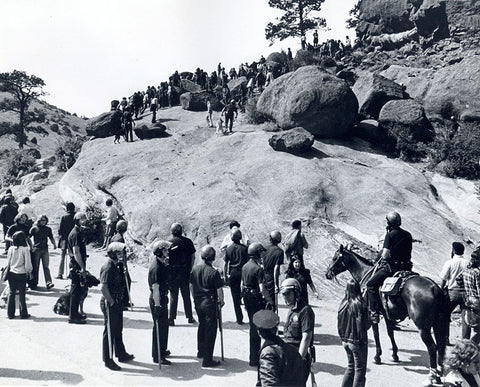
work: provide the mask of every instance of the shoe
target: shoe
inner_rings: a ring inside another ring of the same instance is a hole
[[[376,324],[378,324],[380,319],[378,311],[371,311],[370,313],[370,317],[371,323]]]
[[[169,359],[163,358],[161,360],[161,364],[164,365],[170,365],[172,364],[171,361],[167,360]]]
[[[202,354],[199,352],[197,352],[197,358],[199,358],[199,359],[204,357],[203,354]]]
[[[74,319],[69,319],[68,322],[70,324],[80,324],[78,325],[86,324],[86,321],[79,318],[72,318]]]
[[[243,321],[237,321],[238,326],[239,325],[243,325],[244,324]]]
[[[132,360],[136,357],[132,354],[125,353],[124,355],[118,357],[118,361],[121,362],[127,362]]]
[[[164,358],[169,357],[171,355],[171,351],[167,349],[167,350],[161,352],[161,357]]]
[[[221,364],[220,361],[210,360],[203,360],[202,365],[202,367],[210,368],[219,366]]]
[[[111,370],[113,371],[117,371],[121,370],[121,367],[114,362],[113,360],[108,360],[110,361],[105,362],[105,366]]]
[[[54,286],[54,284],[50,282],[48,284],[47,282],[46,288],[49,289],[53,288]]]
[[[188,323],[191,324],[195,324],[197,321],[192,317],[191,317],[188,319]]]
[[[59,274],[61,275],[58,275],[54,278],[57,279],[63,280],[63,275]]]
[[[22,315],[21,314],[20,319],[27,319],[31,317],[31,315],[29,314],[24,314],[26,315]]]
[[[175,323],[173,319],[169,319],[168,321],[168,325],[171,326],[175,326]]]
[[[79,318],[82,320],[86,320],[87,316],[87,314],[85,313],[80,313]]]
[[[16,317],[14,316],[8,316],[8,319],[13,319]]]

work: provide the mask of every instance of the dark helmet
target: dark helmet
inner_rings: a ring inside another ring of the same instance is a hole
[[[206,246],[202,247],[200,254],[201,254],[201,258],[206,261],[212,261],[215,259],[216,253],[214,248],[210,245],[204,245]]]
[[[116,229],[117,232],[125,232],[127,229],[128,225],[127,221],[123,220],[121,220],[117,222]]]
[[[265,249],[261,243],[255,242],[257,243],[252,243],[248,248],[248,255],[251,256],[259,256]]]
[[[280,243],[282,239],[282,235],[281,235],[280,231],[276,230],[270,233],[270,237],[271,241],[276,243]]]
[[[386,217],[387,222],[392,226],[400,226],[401,224],[401,217],[399,213],[395,211],[391,211],[393,212],[388,213]]]
[[[173,236],[181,236],[182,232],[183,232],[183,228],[182,228],[181,224],[177,223],[173,223],[171,226],[170,231]]]
[[[233,242],[234,241],[241,241],[242,237],[242,233],[240,229],[236,229],[232,234],[231,238]]]

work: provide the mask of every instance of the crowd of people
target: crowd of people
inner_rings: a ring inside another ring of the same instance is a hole
[[[151,247],[153,255],[146,282],[150,290],[149,304],[153,322],[152,333],[152,362],[170,366],[168,343],[169,330],[176,325],[179,291],[182,296],[185,316],[189,324],[197,324],[193,310],[198,318],[197,355],[205,368],[217,367],[221,363],[212,357],[225,300],[223,290],[226,285],[230,288],[236,323],[243,326],[245,310],[248,319],[249,337],[249,365],[258,369],[258,385],[306,385],[308,377],[314,380],[311,368],[316,356],[314,342],[315,314],[309,303],[308,288],[319,297],[309,270],[305,268],[304,249],[308,249],[308,243],[302,231],[302,221],[296,220],[291,223],[292,228],[284,238],[278,229],[270,233],[268,247],[250,240],[237,221],[230,222],[228,232],[218,249],[224,260],[224,269],[213,267],[218,250],[209,244],[200,249],[201,264],[195,264],[196,248],[192,240],[186,237],[181,223],[172,223],[169,240],[156,240]],[[27,288],[36,289],[39,281],[39,267],[42,262],[46,289],[53,288],[49,267],[48,241],[61,252],[57,278],[63,278],[67,258],[70,283],[68,312],[70,324],[86,324],[87,318],[82,306],[88,292],[87,247],[84,234],[87,216],[67,202],[58,230],[58,244],[44,214],[37,217],[28,197],[18,206],[10,190],[0,198],[0,220],[3,226],[8,266],[7,276],[8,286],[7,318],[15,318],[15,294],[19,295],[20,319],[30,318],[25,297]],[[367,285],[370,295],[365,299],[358,283],[353,279],[347,282],[344,296],[338,311],[338,332],[347,356],[347,366],[341,386],[365,386],[368,343],[367,332],[372,322],[378,322],[378,290],[382,278],[403,270],[411,270],[412,237],[409,232],[401,228],[401,216],[393,211],[386,217],[387,229],[377,273]],[[449,314],[459,305],[462,318],[462,340],[455,344],[448,362],[450,371],[445,380],[452,385],[478,385],[478,345],[480,338],[480,250],[472,251],[470,262],[463,257],[465,248],[461,242],[453,242],[451,257],[440,271],[441,287],[447,293]],[[131,304],[130,293],[131,281],[128,270],[125,235],[128,225],[117,207],[108,198],[107,206],[104,248],[108,257],[100,271],[101,307],[104,317],[104,329],[102,341],[102,356],[105,366],[114,371],[122,369],[114,360],[115,355],[120,363],[133,360],[135,355],[127,353],[123,340],[123,314]],[[278,336],[278,294],[290,310],[283,326],[283,337]],[[470,340],[471,329],[474,333]]]

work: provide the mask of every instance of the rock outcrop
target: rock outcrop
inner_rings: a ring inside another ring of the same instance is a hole
[[[161,123],[156,122],[152,126],[142,125],[139,127],[134,129],[135,134],[139,139],[144,140],[156,138],[168,137],[169,136],[166,132],[166,126]]]
[[[206,102],[208,97],[210,99],[214,110],[221,110],[221,105],[217,98],[214,95],[204,90],[203,91],[193,92],[189,92],[183,93],[180,97],[180,101],[181,105],[184,110],[197,111],[205,111],[207,108]]]
[[[89,120],[87,124],[86,131],[88,136],[92,136],[98,138],[103,138],[111,136],[120,121],[122,114],[120,110],[103,113],[96,117]]]
[[[326,138],[348,136],[351,132],[353,123],[356,117],[358,106],[357,99],[352,91],[344,81],[324,71],[318,66],[304,66],[294,72],[288,73],[274,80],[262,93],[257,103],[257,110],[262,114],[273,119],[283,129],[289,129],[299,126],[304,128],[315,136]]]
[[[274,150],[286,152],[294,154],[301,154],[306,152],[310,150],[314,142],[314,136],[303,128],[299,127],[280,133],[274,134],[269,140],[269,144]]]
[[[377,120],[370,119],[366,120],[363,120],[358,123],[355,128],[354,135],[373,144],[379,144],[383,142],[386,134],[384,129],[381,128]]]
[[[227,83],[228,89],[229,87],[231,97],[237,99],[235,100],[240,100],[246,91],[246,86],[248,81],[246,77],[242,76],[232,80]]]

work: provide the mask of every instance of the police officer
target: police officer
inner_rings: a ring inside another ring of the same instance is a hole
[[[188,238],[183,236],[183,227],[178,223],[173,223],[170,229],[172,236],[169,240],[172,244],[170,251],[170,265],[171,269],[170,292],[171,297],[170,304],[170,310],[169,323],[172,327],[177,314],[178,294],[180,289],[182,295],[185,313],[185,317],[188,319],[188,323],[192,324],[196,322],[193,317],[189,286],[189,278],[192,267],[195,260],[195,248],[192,241]]]
[[[223,286],[223,281],[219,272],[212,267],[213,262],[216,254],[215,250],[211,245],[206,245],[201,250],[201,256],[203,263],[193,266],[190,276],[190,280],[193,298],[199,322],[197,337],[198,358],[203,358],[202,367],[217,367],[221,362],[213,360],[213,353],[217,331],[217,306],[223,307],[224,303]]]
[[[385,236],[383,247],[379,264],[375,273],[367,283],[368,296],[370,309],[370,315],[372,323],[378,323],[379,317],[380,301],[378,291],[384,280],[398,271],[404,270],[408,271],[412,269],[411,257],[412,245],[413,240],[411,234],[407,231],[400,228],[401,222],[401,217],[399,213],[392,211],[386,217],[386,228],[387,232]]]
[[[262,258],[264,273],[264,283],[265,291],[268,295],[268,299],[272,304],[274,311],[277,307],[275,297],[275,293],[278,293],[280,272],[280,267],[284,262],[284,252],[278,245],[282,239],[282,234],[278,231],[272,231],[269,236],[270,240],[270,246],[268,246]]]
[[[264,272],[261,266],[261,255],[265,250],[262,244],[258,243],[252,243],[248,248],[249,261],[242,267],[242,292],[244,303],[249,319],[249,340],[250,346],[249,365],[257,367],[259,363],[260,338],[256,327],[253,321],[253,315],[258,311],[265,308],[265,301],[262,295],[263,290]]]
[[[260,351],[257,386],[274,386],[305,386],[308,375],[308,371],[303,360],[295,347],[284,342],[281,338],[277,336],[277,327],[280,321],[278,315],[270,310],[260,310],[254,314],[253,321],[258,330],[259,334],[263,340],[263,344]]]
[[[127,231],[128,225],[127,221],[123,220],[119,220],[116,225],[116,232],[113,237],[112,236],[111,242],[118,242],[125,243],[124,235]]]
[[[238,229],[236,229],[231,236],[233,243],[227,247],[224,258],[225,262],[224,271],[227,277],[232,296],[237,324],[242,325],[243,323],[243,315],[241,307],[241,284],[242,268],[248,260],[248,256],[247,247],[241,243],[242,237],[242,232]]]
[[[127,261],[128,261],[126,250],[122,257],[119,257],[119,267],[124,274],[124,281],[128,284],[125,288],[125,292],[124,296],[125,304],[124,310],[127,310],[129,306],[131,306],[129,294],[130,294],[131,284],[131,278],[129,274]],[[128,226],[127,221],[123,220],[119,220],[116,225],[116,232],[112,238],[110,242],[118,242],[125,243],[124,235],[127,230]]]
[[[300,355],[304,360],[310,373],[312,355],[315,351],[313,345],[315,318],[313,310],[301,297],[301,286],[297,280],[292,278],[287,278],[282,283],[280,289],[285,301],[285,304],[290,308],[284,328],[284,341],[291,344],[297,348]]]
[[[130,354],[126,352],[122,337],[123,325],[123,311],[125,282],[123,276],[123,269],[119,267],[119,258],[125,251],[125,244],[118,242],[112,242],[107,249],[108,260],[102,267],[100,273],[101,291],[102,295],[100,303],[101,309],[104,315],[104,322],[105,326],[103,334],[102,349],[102,358],[107,368],[117,371],[121,369],[110,356],[109,350],[110,346],[114,348],[119,362],[126,362],[134,359],[134,355]],[[111,338],[112,342],[108,342]]]
[[[172,363],[165,358],[171,354],[168,349],[168,334],[169,330],[168,317],[168,297],[169,265],[169,250],[172,246],[170,242],[161,240],[153,243],[153,252],[155,259],[150,266],[148,274],[148,282],[151,293],[150,294],[149,303],[154,323],[152,335],[152,356],[154,364],[159,362],[158,349],[158,339],[161,353],[160,358],[161,364],[168,365]],[[157,328],[158,327],[159,336],[157,339]]]

